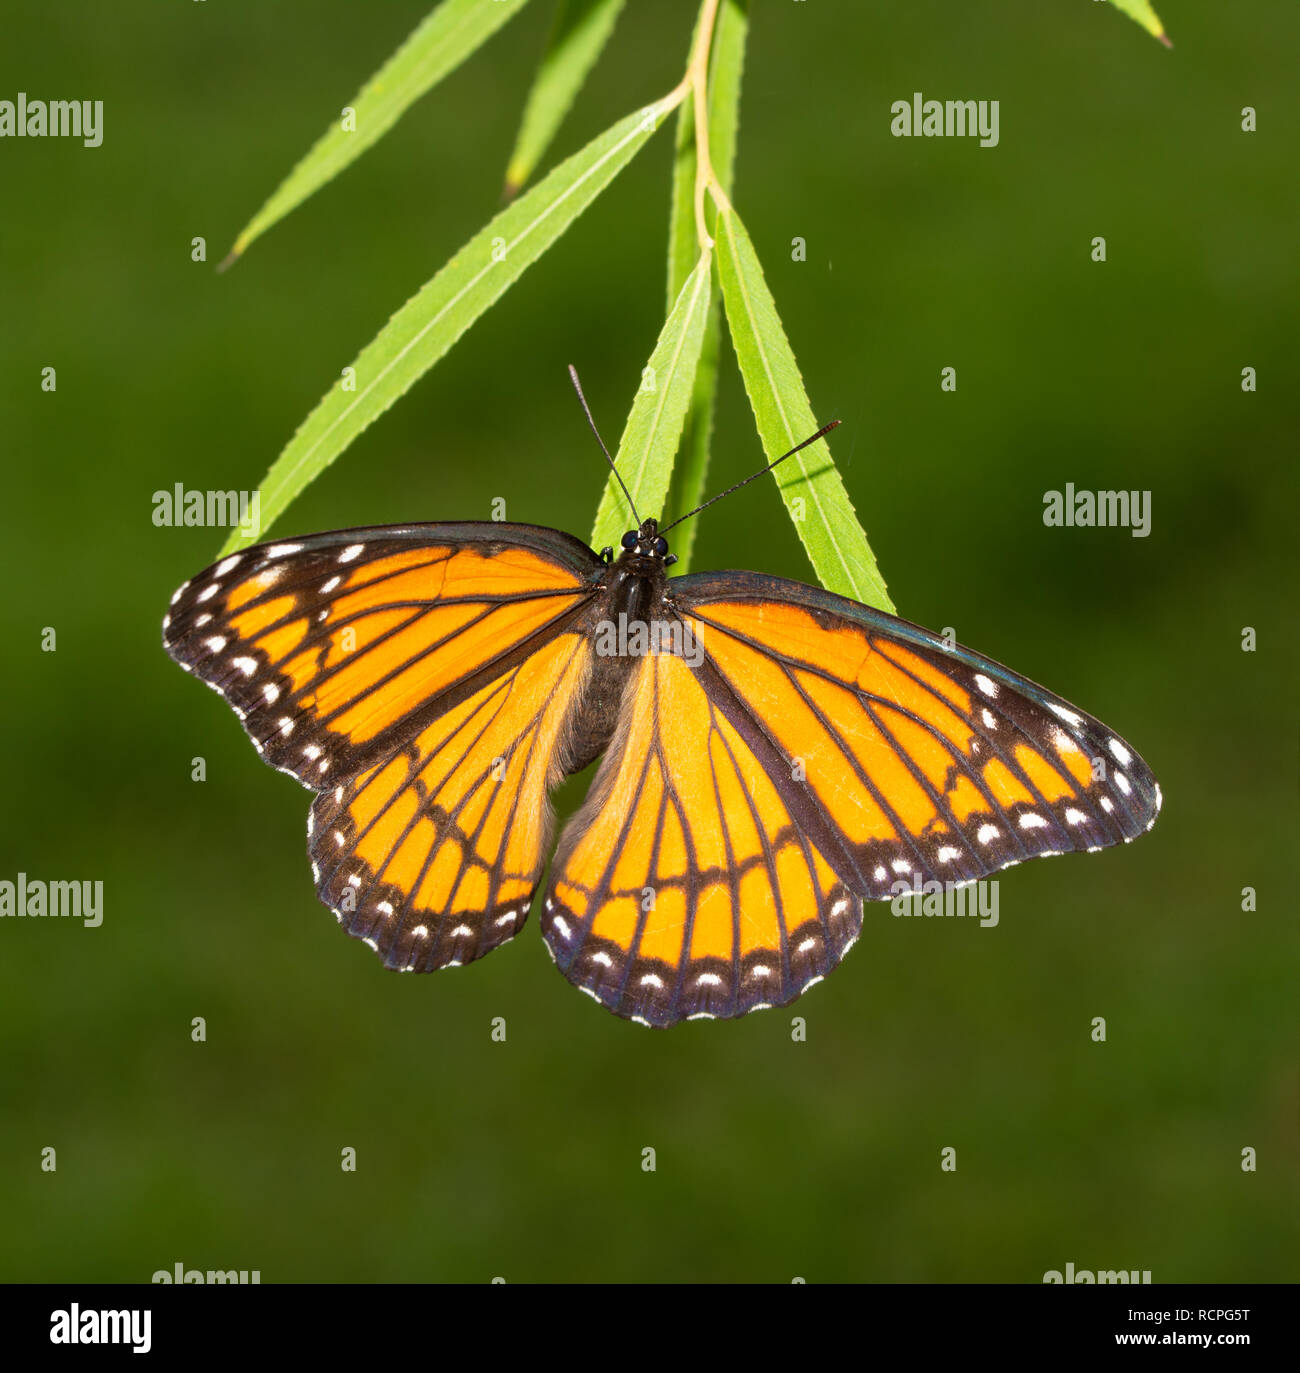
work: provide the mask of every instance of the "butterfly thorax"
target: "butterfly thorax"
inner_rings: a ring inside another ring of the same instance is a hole
[[[607,606],[605,613],[616,619],[620,614],[625,615],[629,623],[648,623],[662,600],[666,578],[661,560],[647,560],[625,554],[611,567],[607,587]]]
[[[658,521],[649,517],[637,529],[626,532],[621,541],[621,550],[616,560],[611,560],[599,579],[607,592],[607,602],[599,612],[615,617],[621,614],[631,623],[648,623],[663,601],[667,569],[676,560],[670,553],[667,541],[658,531]],[[609,558],[613,555],[610,549],[605,556]]]

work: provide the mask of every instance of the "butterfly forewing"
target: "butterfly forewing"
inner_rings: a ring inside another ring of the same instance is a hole
[[[315,790],[330,788],[406,745],[418,731],[576,618],[593,595],[589,578],[598,561],[585,545],[556,531],[489,524],[433,524],[343,531],[254,547],[221,560],[177,591],[164,626],[164,647],[179,663],[219,691],[232,704],[262,757]]]
[[[1030,857],[1099,848],[1133,838],[1153,824],[1161,799],[1151,771],[1128,745],[1095,719],[999,665],[905,622],[795,583],[737,573],[682,578],[675,598],[704,653],[702,678],[720,710],[771,743],[764,757],[775,783],[794,807],[831,823],[836,840],[824,840],[827,856],[855,892],[870,900],[889,895],[903,882],[968,882]]]

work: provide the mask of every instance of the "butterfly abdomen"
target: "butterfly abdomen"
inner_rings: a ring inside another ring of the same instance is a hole
[[[668,614],[662,603],[665,580],[661,565],[626,553],[604,576],[604,591],[588,610],[586,630],[594,651],[592,669],[582,710],[573,722],[565,768],[569,775],[580,772],[607,751],[616,728],[631,671],[646,646],[656,641],[651,626]]]
[[[581,771],[606,752],[614,735],[629,674],[630,660],[625,657],[595,654],[582,710],[573,721],[565,761],[566,775],[573,775]]]

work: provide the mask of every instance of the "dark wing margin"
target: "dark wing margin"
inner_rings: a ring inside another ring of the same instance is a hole
[[[850,888],[864,899],[880,899],[925,882],[962,884],[1032,857],[1099,848],[1129,841],[1153,826],[1162,800],[1154,775],[1132,747],[1098,720],[1004,666],[907,622],[799,583],[749,573],[696,574],[669,582],[670,598],[704,649],[699,675],[711,701],[748,736],[786,802]]]
[[[590,579],[602,564],[578,539],[548,528],[505,523],[471,522],[359,528],[269,542],[223,558],[176,591],[163,625],[164,648],[180,665],[218,691],[235,710],[262,758],[316,791],[334,787],[407,744],[420,730],[552,639],[580,617],[595,593]]]

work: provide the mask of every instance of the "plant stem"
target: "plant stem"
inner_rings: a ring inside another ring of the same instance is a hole
[[[714,239],[709,231],[705,214],[705,195],[710,195],[719,210],[730,208],[729,201],[715,174],[711,160],[708,109],[708,84],[710,55],[720,0],[703,0],[694,44],[682,85],[691,89],[693,96],[694,129],[696,149],[695,212],[697,236],[701,252],[714,248]]]
[[[708,106],[708,80],[712,42],[721,0],[703,0],[692,49],[683,79],[654,108],[660,116],[677,107],[689,92],[693,95],[694,130],[696,150],[695,213],[698,244],[702,253],[714,249],[715,241],[708,228],[705,212],[705,196],[710,196],[721,213],[731,209],[730,201],[715,173],[710,153]]]

